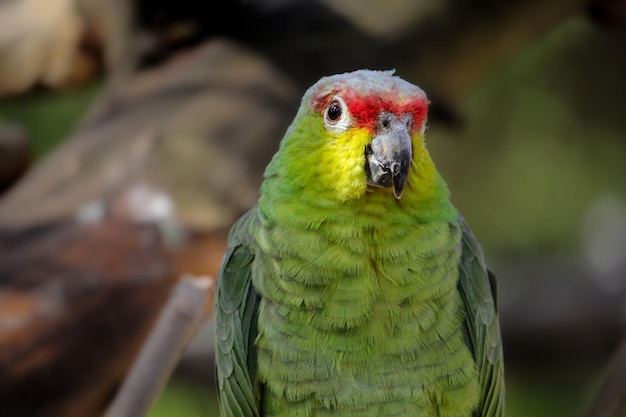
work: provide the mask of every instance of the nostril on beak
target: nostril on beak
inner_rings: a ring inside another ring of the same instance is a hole
[[[381,126],[383,130],[389,130],[389,129],[391,126],[391,118],[387,115],[385,116],[384,116],[380,122],[380,126]]]

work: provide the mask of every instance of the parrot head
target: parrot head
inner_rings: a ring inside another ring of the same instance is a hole
[[[426,95],[422,89],[394,75],[394,71],[380,71],[360,70],[322,78],[305,92],[300,109],[281,144],[281,148],[265,176],[277,174],[296,187],[298,193],[313,189],[318,196],[330,196],[339,201],[358,199],[369,193],[382,193],[400,199],[408,188],[430,188],[429,177],[434,182],[435,173],[434,166],[424,146],[424,135],[428,103]]]

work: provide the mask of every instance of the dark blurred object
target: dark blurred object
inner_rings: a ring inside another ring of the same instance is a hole
[[[584,7],[585,0],[557,0],[550,2],[531,0],[517,0],[510,2],[448,0],[415,2],[407,0],[393,2],[375,1],[365,2],[355,1],[251,0],[220,0],[211,4],[211,13],[203,13],[202,4],[189,0],[138,0],[136,4],[136,18],[140,32],[161,40],[151,44],[157,47],[143,59],[159,62],[177,47],[197,44],[203,40],[219,37],[234,40],[263,54],[274,62],[304,89],[324,75],[361,68],[382,69],[398,68],[404,77],[416,82],[428,91],[454,103],[499,63]]]
[[[597,276],[580,262],[544,258],[494,266],[496,273],[506,278],[506,284],[499,287],[499,300],[504,346],[508,362],[529,363],[547,363],[572,360],[576,361],[603,360],[615,349],[626,322],[624,311],[625,299],[622,294],[608,292],[592,278]]]
[[[622,0],[592,0],[587,6],[587,13],[592,19],[592,20],[605,27],[610,28],[624,28],[626,24],[626,2]]]
[[[215,275],[225,247],[226,233],[232,221],[255,202],[262,171],[273,152],[297,100],[290,83],[260,57],[228,42],[213,42],[154,70],[137,73],[122,92],[94,108],[90,119],[52,155],[38,165],[0,201],[0,338],[0,399],[3,413],[13,416],[96,416],[102,413],[131,364],[173,284],[184,274]],[[206,304],[206,315],[210,314],[211,300]]]
[[[382,1],[363,2],[349,1],[344,2],[288,0],[220,0],[211,4],[211,13],[204,13],[202,3],[190,1],[159,0],[154,2],[139,0],[134,3],[135,26],[130,30],[119,26],[103,38],[106,49],[117,44],[131,45],[125,58],[117,61],[125,65],[134,60],[139,68],[148,68],[166,61],[182,51],[215,39],[228,39],[261,54],[295,82],[300,93],[322,76],[361,68],[380,69],[397,69],[400,75],[424,88],[434,100],[434,110],[430,122],[459,127],[460,120],[455,108],[470,90],[490,74],[493,69],[564,20],[581,11],[585,0],[557,0],[550,2],[523,0],[507,2],[449,0],[444,2],[400,0],[392,4]],[[111,66],[114,76],[116,67]]]
[[[22,230],[16,234],[4,233],[0,234],[0,363],[0,398],[3,416],[96,416],[108,402],[138,349],[176,276],[169,256],[156,228],[117,222],[103,222],[92,226],[62,223],[31,230]]]
[[[608,374],[599,392],[585,417],[622,417],[626,416],[626,336],[625,334],[612,359],[608,370]]]
[[[32,152],[29,140],[25,130],[18,126],[5,123],[0,123],[0,196],[6,191],[24,174],[31,164],[32,158]]]
[[[165,244],[158,226],[113,219],[106,219],[93,224],[63,222],[34,229],[0,233],[0,398],[3,415],[15,417],[28,416],[50,416],[79,417],[100,415],[107,406],[149,331],[173,284],[186,272],[202,274],[216,273],[223,249],[221,236],[190,235],[184,244],[175,249]]]

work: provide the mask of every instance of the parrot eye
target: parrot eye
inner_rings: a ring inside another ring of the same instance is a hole
[[[347,107],[344,101],[341,97],[335,96],[332,99],[325,109],[323,115],[326,130],[339,133],[347,131],[352,126],[352,120]]]
[[[342,114],[342,108],[341,103],[337,100],[333,100],[328,107],[326,113],[326,117],[327,121],[331,123],[336,122],[339,120]]]

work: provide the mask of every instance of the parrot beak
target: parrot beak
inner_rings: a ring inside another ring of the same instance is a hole
[[[409,132],[409,115],[405,115],[401,120],[391,113],[383,112],[379,117],[376,130],[376,135],[365,150],[365,169],[369,185],[379,187],[393,187],[394,197],[400,199],[405,188],[412,158],[412,144]]]

